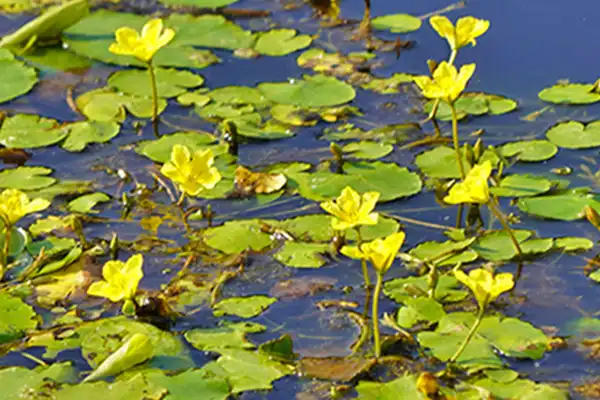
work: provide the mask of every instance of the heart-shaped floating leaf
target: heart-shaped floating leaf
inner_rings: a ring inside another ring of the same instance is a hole
[[[356,388],[356,390],[359,395],[358,400],[395,400],[400,399],[425,400],[429,397],[422,393],[417,386],[417,375],[407,375],[385,383],[381,383],[369,381],[360,381]]]
[[[261,54],[272,56],[281,56],[289,54],[309,46],[313,39],[308,35],[301,35],[297,36],[296,30],[292,29],[274,29],[267,32],[259,34],[258,38],[255,44],[254,49]]]
[[[456,153],[452,148],[445,146],[439,146],[433,149],[425,151],[419,154],[415,159],[415,163],[424,174],[431,178],[447,179],[454,178],[460,178],[460,171],[456,159]],[[492,149],[486,149],[483,154],[479,162],[481,163],[489,160],[494,167],[500,162],[498,157]],[[464,150],[461,149],[461,153],[463,164],[468,171],[470,167],[464,155]]]
[[[389,281],[384,284],[384,293],[395,301],[404,304],[411,299],[420,296],[427,296],[427,293],[429,284],[427,276],[417,277],[397,278]],[[453,276],[443,275],[440,278],[435,289],[435,299],[443,303],[460,301],[464,299],[468,296],[468,292],[460,288],[460,284]]]
[[[329,244],[297,242],[286,242],[282,248],[273,257],[287,266],[299,268],[317,268],[326,264],[326,259],[325,254],[329,251],[331,247]]]
[[[574,121],[566,121],[558,124],[550,128],[546,133],[546,135],[550,141],[559,146],[564,148],[577,149],[591,148],[600,146],[600,121],[595,121],[585,125],[582,123]]]
[[[300,195],[309,199],[319,201],[330,199],[338,196],[345,187],[349,186],[359,192],[376,191],[381,194],[380,201],[388,201],[417,194],[422,189],[422,183],[418,175],[394,163],[375,162],[371,163],[363,162],[345,162],[343,168],[345,174],[340,174],[324,171],[312,173],[302,173],[290,174],[288,178],[298,184]]]
[[[513,174],[505,177],[501,180],[498,186],[491,188],[491,192],[496,196],[513,197],[523,197],[534,196],[549,191],[555,184],[550,180],[541,176]]]
[[[600,101],[600,94],[597,90],[597,84],[587,84],[568,83],[564,84],[558,84],[542,90],[538,95],[541,100],[557,104],[588,104]]]
[[[28,67],[23,63],[15,59],[13,55],[6,49],[0,49],[0,70],[3,72],[0,75],[0,104],[13,99],[30,91],[37,81],[37,74],[34,68]]]
[[[525,162],[535,162],[548,160],[554,156],[559,151],[556,145],[546,140],[532,140],[530,141],[521,141],[506,143],[499,148],[501,154],[505,157],[516,157],[517,160]]]
[[[37,315],[31,306],[28,305],[19,298],[11,296],[8,293],[0,292],[0,311],[3,316],[0,326],[0,343],[5,343],[19,338],[23,336],[25,331],[36,328],[38,324]]]
[[[246,335],[249,333],[259,333],[266,330],[266,326],[259,324],[248,322],[241,322],[228,324],[222,327],[206,329],[196,329],[190,330],[185,333],[185,338],[196,348],[203,351],[218,351],[223,348],[234,349],[253,349],[257,346],[247,340]]]
[[[126,116],[126,110],[138,118],[148,118],[152,117],[152,98],[140,97],[116,92],[107,87],[93,90],[83,94],[76,99],[76,105],[82,113],[92,120],[103,121],[114,121],[123,122]],[[162,113],[167,106],[167,102],[162,98],[158,100],[158,114]]]
[[[516,109],[518,105],[516,101],[502,96],[492,94],[477,92],[466,92],[456,101],[455,105],[459,120],[468,115],[479,116],[486,114],[495,115],[501,115],[512,111]],[[441,101],[435,117],[441,120],[447,121],[452,119],[452,114],[450,106],[446,102]],[[429,101],[425,106],[425,112],[430,113],[433,107],[434,101]]]
[[[11,148],[34,148],[50,146],[59,142],[67,136],[69,132],[68,127],[60,125],[56,120],[40,117],[36,115],[17,114],[5,119],[0,130],[0,143],[5,146]]]
[[[519,199],[517,205],[521,211],[545,218],[569,221],[584,218],[584,208],[587,206],[591,207],[600,213],[600,196],[590,194],[587,190],[573,189],[550,195]]]
[[[164,135],[159,139],[139,142],[135,150],[138,154],[143,155],[158,163],[164,163],[169,160],[173,146],[177,144],[187,146],[193,152],[210,148],[215,156],[226,153],[227,151],[227,145],[216,144],[217,138],[209,133],[183,132],[175,133]]]
[[[51,186],[56,182],[56,179],[46,176],[52,173],[51,169],[43,167],[19,167],[14,169],[6,169],[0,172],[0,188],[7,188],[25,190],[32,190],[44,188]]]
[[[188,71],[182,71],[174,69],[156,68],[155,73],[158,95],[165,98],[175,97],[186,92],[187,89],[194,88],[202,85],[204,81],[203,77]],[[132,70],[120,70],[111,75],[108,81],[108,85],[124,93],[136,96],[145,97],[152,97],[152,89],[150,84],[148,71],[144,70]]]
[[[388,30],[394,33],[405,33],[415,31],[421,27],[422,23],[421,19],[408,14],[391,14],[373,18],[371,22],[374,29],[383,30]]]
[[[268,308],[272,304],[278,300],[267,296],[257,295],[256,296],[242,297],[232,297],[223,299],[213,306],[213,314],[218,317],[225,315],[234,315],[243,318],[251,318],[259,315]]]
[[[305,75],[303,80],[294,80],[289,82],[279,83],[262,83],[257,87],[264,95],[268,99],[276,103],[294,105],[305,107],[320,107],[340,105],[353,100],[356,94],[352,86],[333,77],[328,77],[324,75],[317,75],[311,76]]]

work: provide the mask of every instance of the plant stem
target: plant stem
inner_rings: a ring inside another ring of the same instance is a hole
[[[492,213],[499,221],[509,236],[520,258],[523,256],[523,253],[519,243],[512,229],[506,220],[502,212],[498,209],[494,203],[494,199],[490,199],[487,204],[489,209]]]
[[[156,79],[151,59],[147,64],[148,69],[151,83],[152,93],[152,123],[155,136],[159,137],[158,126],[158,93]]]
[[[452,50],[448,63],[451,65],[453,65],[456,59],[458,52],[457,50]]]
[[[359,28],[360,34],[366,36],[370,35],[371,31],[371,0],[364,0],[365,6],[364,14]]]
[[[452,115],[452,131],[453,143],[456,154],[457,162],[460,171],[461,179],[464,180],[466,176],[461,154],[458,133],[458,118],[455,105],[452,101],[450,104]]]
[[[460,356],[465,349],[469,342],[471,341],[483,319],[484,313],[487,306],[487,301],[484,305],[480,306],[476,321],[475,321],[465,339],[461,345],[454,354],[448,361],[448,364],[453,364]]]
[[[367,262],[365,258],[361,259],[361,264],[363,275],[364,281],[366,288],[370,288],[371,284],[368,272]],[[357,246],[360,250],[360,248],[363,242],[362,240],[362,236],[360,231],[360,227],[356,226],[355,229],[357,236]]]
[[[10,249],[11,234],[12,228],[11,226],[5,223],[4,228],[4,242],[2,252],[0,255],[0,281],[1,281],[8,266],[8,256]]]
[[[382,285],[383,281],[383,274],[378,272],[375,288],[373,295],[372,306],[372,313],[373,333],[375,352],[375,356],[378,360],[381,354],[381,347],[379,327],[378,310],[379,299]]]

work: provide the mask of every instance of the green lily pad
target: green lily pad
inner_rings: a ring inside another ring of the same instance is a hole
[[[471,384],[476,387],[488,391],[497,399],[547,400],[566,400],[570,398],[567,393],[547,384],[539,384],[533,381],[524,379],[520,379],[507,382],[499,382],[493,379],[486,378],[475,381]]]
[[[557,248],[567,252],[574,251],[584,251],[591,250],[594,246],[594,242],[590,239],[578,237],[563,237],[555,239],[554,246]]]
[[[102,381],[72,385],[63,385],[58,392],[54,393],[57,400],[75,400],[84,398],[87,400],[101,400],[106,399],[108,393],[110,393],[111,400],[130,400],[155,399],[164,397],[166,399],[168,398],[167,391],[164,387],[152,384],[150,385],[146,378],[141,374],[137,374],[130,378],[119,380],[113,383]]]
[[[427,400],[428,396],[424,395],[417,387],[417,377],[414,375],[408,375],[386,383],[380,383],[368,381],[360,381],[356,388],[358,395],[358,400],[389,400],[400,399],[423,400]]]
[[[393,145],[369,141],[362,141],[360,142],[354,142],[343,146],[342,149],[343,153],[351,158],[373,160],[378,159],[384,157],[389,154],[393,151]]]
[[[79,213],[95,213],[98,212],[92,209],[99,203],[109,202],[111,199],[111,197],[104,193],[100,192],[95,192],[97,193],[86,194],[76,198],[68,203],[67,207],[69,211]]]
[[[476,242],[470,247],[479,254],[479,256],[487,260],[497,261],[500,260],[509,260],[517,255],[517,251],[508,234],[504,231],[491,231],[478,238]],[[520,245],[533,235],[533,232],[524,230],[514,230],[513,232]]]
[[[206,93],[213,101],[217,103],[237,105],[251,105],[258,110],[268,106],[269,102],[262,92],[256,88],[243,86],[226,86],[224,87],[216,88]]]
[[[85,121],[81,122],[76,122],[69,125],[69,134],[60,147],[68,151],[75,152],[83,151],[90,143],[106,143],[119,134],[120,129],[120,125],[115,122],[91,121]]]
[[[552,103],[559,104],[588,104],[600,101],[600,93],[597,92],[597,84],[580,84],[568,83],[566,84],[558,84],[542,90],[538,95],[541,100]]]
[[[379,30],[388,30],[394,33],[406,33],[418,30],[421,27],[422,23],[421,19],[408,14],[391,14],[388,15],[376,17],[371,20],[372,28]]]
[[[505,157],[516,157],[518,161],[529,162],[536,162],[548,160],[558,153],[558,147],[553,143],[546,140],[532,140],[530,141],[520,141],[507,143],[500,147],[500,153]]]
[[[6,49],[0,49],[0,68],[3,72],[0,76],[0,103],[6,102],[29,92],[37,82],[37,74],[34,68],[28,67],[23,63],[15,59],[13,55]]]
[[[548,341],[546,335],[540,330],[527,323],[515,318],[503,318],[496,316],[484,317],[477,332],[458,359],[459,364],[475,367],[487,366],[492,367],[502,366],[502,362],[495,350],[508,357],[520,358],[539,359],[544,355]],[[422,346],[430,349],[434,356],[442,361],[447,361],[455,352],[462,343],[475,319],[475,315],[470,313],[456,312],[445,316],[440,320],[435,332],[421,332],[416,336]]]
[[[436,323],[446,316],[443,306],[434,299],[427,297],[418,297],[416,298],[407,299],[403,307],[400,308],[396,316],[396,321],[399,326],[407,329],[411,328],[418,323]]]
[[[203,234],[203,239],[206,244],[227,254],[236,254],[249,249],[256,251],[260,251],[271,245],[273,242],[269,234],[262,232],[261,227],[261,221],[257,220],[239,220],[237,221],[230,221],[220,226],[206,229]]]
[[[266,326],[249,322],[241,322],[227,325],[223,327],[207,329],[196,329],[190,330],[185,333],[185,338],[196,348],[203,351],[214,351],[218,352],[221,349],[253,349],[257,346],[247,340],[246,335],[249,333],[259,333],[265,331]]]
[[[466,248],[472,243],[472,240],[457,241],[459,242],[450,241],[442,242],[431,241],[421,243],[409,251],[410,255],[424,261],[426,260],[440,266],[455,265],[459,263],[467,263],[475,261],[478,257],[478,255],[475,251]]]
[[[429,284],[427,275],[419,277],[397,278],[384,283],[383,293],[398,303],[404,304],[414,297],[422,296],[426,296]],[[468,292],[460,288],[460,283],[452,276],[444,275],[439,278],[438,283],[435,289],[435,299],[443,303],[463,301],[468,296]]]
[[[0,188],[6,188],[24,190],[32,190],[44,188],[51,186],[56,182],[56,179],[46,176],[52,173],[51,169],[44,167],[18,167],[13,169],[5,169],[0,172]]]
[[[54,47],[37,47],[30,49],[24,54],[21,56],[29,63],[47,69],[69,72],[72,71],[81,71],[86,70],[93,64],[89,59],[62,48],[62,46],[56,46]]]
[[[325,265],[327,260],[323,255],[331,249],[329,244],[293,242],[287,241],[284,245],[274,256],[275,259],[287,266],[299,268],[317,268]]]
[[[510,197],[523,197],[534,196],[548,191],[555,185],[552,181],[543,177],[532,175],[527,175],[513,174],[505,177],[500,181],[499,185],[490,189],[493,194],[497,196]]]
[[[12,227],[11,231],[9,247],[8,248],[8,257],[16,257],[23,252],[30,242],[30,238],[27,232],[23,228],[17,227]],[[4,246],[5,240],[5,233],[3,224],[0,223],[2,229],[0,232],[0,246]]]
[[[516,101],[502,96],[492,94],[477,92],[465,92],[455,103],[458,118],[461,119],[468,115],[479,116],[487,114],[492,115],[499,115],[508,113],[516,109],[518,105]],[[444,121],[448,121],[452,119],[451,109],[447,103],[443,101],[440,104],[435,117]],[[430,113],[435,102],[430,101],[425,104],[425,112]]]
[[[44,368],[40,367],[33,369],[29,369],[21,367],[11,367],[0,370],[0,378],[3,382],[3,397],[8,400],[14,400],[26,398],[29,394],[34,393],[38,396],[49,397],[54,397],[48,392],[52,384],[49,382],[61,383],[73,381],[76,374],[75,368],[69,363],[57,363]]]
[[[431,178],[460,178],[460,171],[457,163],[456,154],[453,148],[445,146],[438,146],[431,150],[424,151],[416,156],[415,163],[422,172],[422,173]],[[463,152],[463,165],[467,166],[468,164],[464,156]]]
[[[38,326],[38,318],[36,313],[33,308],[25,303],[19,298],[11,296],[5,292],[0,292],[0,311],[3,317],[0,321],[0,343],[5,343],[23,337],[27,330],[34,329]]]
[[[173,134],[164,135],[159,139],[139,142],[135,150],[139,154],[145,156],[158,163],[166,163],[170,158],[172,149],[175,144],[185,145],[193,152],[210,148],[215,156],[226,153],[228,146],[216,144],[216,137],[207,133],[185,132],[171,133]]]
[[[267,296],[257,295],[256,296],[244,297],[234,297],[226,298],[220,301],[213,306],[213,314],[218,317],[225,315],[234,315],[243,318],[251,318],[259,315],[268,308],[272,304],[278,300]]]
[[[573,189],[550,195],[519,199],[517,205],[521,211],[541,217],[551,219],[570,221],[580,219],[584,217],[584,207],[589,206],[600,212],[600,196],[596,196],[588,193],[584,190]]]
[[[171,14],[166,21],[167,26],[173,27],[176,31],[176,35],[173,41],[173,46],[181,46],[185,45],[189,46],[215,48],[232,50],[239,49],[251,48],[256,40],[255,34],[228,20],[224,17],[220,15],[212,15],[208,14],[197,17],[185,14]]]
[[[138,97],[116,92],[107,87],[93,90],[83,94],[76,99],[76,104],[80,111],[91,120],[102,121],[112,121],[123,122],[126,116],[126,110],[138,118],[148,118],[152,117],[152,98]],[[158,114],[162,113],[165,109],[168,103],[161,97],[158,101]]]
[[[341,129],[337,131],[332,131],[327,128],[322,138],[328,140],[333,141],[353,139],[366,140],[370,140],[388,144],[395,144],[407,140],[408,138],[422,134],[422,130],[418,124],[408,123],[406,124],[393,124],[380,127],[365,131],[355,127],[350,124],[347,124],[347,129]]]
[[[188,400],[192,399],[213,400],[226,400],[229,396],[230,388],[227,380],[220,378],[215,378],[202,369],[198,370],[189,370],[176,375],[166,375],[161,371],[154,371],[144,374],[146,380],[151,384],[165,389],[169,393],[163,398],[166,400]]]
[[[158,95],[159,97],[168,98],[177,96],[186,92],[187,89],[194,88],[200,86],[204,83],[204,78],[189,71],[182,71],[174,69],[156,68],[155,73]],[[108,80],[108,85],[121,92],[136,96],[145,97],[152,97],[152,91],[149,78],[149,74],[147,70],[122,70],[114,73]]]
[[[271,356],[258,352],[230,349],[224,349],[220,351],[221,355],[217,360],[206,365],[202,368],[212,375],[226,379],[231,384],[233,393],[252,390],[267,390],[272,389],[272,382],[282,377],[293,373],[294,367],[273,360]]]
[[[414,82],[414,75],[403,73],[396,73],[387,78],[377,78],[375,77],[371,78],[366,82],[361,84],[361,88],[382,94],[392,94],[399,93],[403,85],[405,85]]]
[[[305,75],[303,80],[294,80],[289,82],[279,83],[262,83],[257,87],[264,95],[268,99],[276,103],[294,105],[302,107],[319,107],[334,106],[343,104],[353,100],[356,94],[354,89],[349,85],[332,77],[328,77],[324,75],[317,75],[311,76]]]
[[[36,115],[18,114],[5,119],[0,129],[0,143],[5,146],[11,148],[36,148],[49,146],[58,143],[67,136],[69,132],[69,128],[65,126],[61,126],[56,120],[40,117]]]
[[[394,163],[375,162],[371,163],[361,162],[345,162],[343,168],[345,174],[340,174],[324,171],[312,173],[300,173],[292,174],[288,177],[298,184],[300,195],[311,200],[321,201],[337,197],[345,187],[349,186],[359,192],[376,191],[381,194],[380,201],[385,202],[419,193],[422,187],[422,183],[418,175]]]
[[[572,149],[582,149],[596,147],[600,146],[600,121],[595,121],[585,125],[579,122],[573,121],[566,121],[558,124],[550,128],[546,133],[547,138],[556,145],[560,147]]]
[[[293,29],[274,29],[267,32],[259,34],[258,38],[254,46],[254,49],[261,54],[271,56],[281,56],[286,55],[307,47],[312,43],[312,38],[308,35],[297,35],[297,31]]]

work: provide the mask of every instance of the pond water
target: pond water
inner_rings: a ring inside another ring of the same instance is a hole
[[[441,372],[445,364],[435,361],[430,347],[399,340],[383,351],[386,356],[402,356],[402,362],[383,364],[348,379],[326,379],[309,365],[316,358],[337,357],[338,364],[321,368],[333,376],[351,368],[341,358],[367,359],[373,356],[369,338],[354,355],[352,349],[361,332],[357,320],[370,325],[360,262],[335,253],[322,257],[332,236],[323,220],[298,227],[294,217],[324,213],[313,196],[333,197],[322,182],[313,181],[296,193],[299,177],[289,173],[287,192],[280,196],[218,196],[189,200],[189,206],[210,204],[214,213],[213,226],[231,229],[208,228],[206,218],[190,220],[191,233],[184,228],[179,211],[164,188],[146,196],[135,191],[141,187],[156,188],[160,165],[134,151],[141,141],[156,140],[147,118],[126,117],[118,135],[105,143],[90,144],[83,152],[69,152],[56,145],[23,148],[31,155],[24,165],[50,167],[54,179],[92,182],[91,191],[110,195],[82,219],[87,246],[102,249],[99,255],[85,255],[79,260],[82,282],[70,282],[57,271],[24,283],[19,278],[20,268],[31,264],[35,255],[21,256],[18,267],[6,274],[0,307],[10,313],[7,297],[19,299],[18,311],[34,312],[29,322],[0,319],[3,379],[14,379],[16,387],[28,388],[31,398],[66,398],[102,390],[157,368],[172,374],[218,364],[228,371],[177,380],[147,379],[125,398],[183,398],[300,399],[341,398],[395,399],[393,392],[366,388],[363,382],[388,382],[425,371]],[[499,197],[502,211],[515,214],[513,229],[530,230],[539,238],[579,237],[592,242],[581,251],[562,252],[556,245],[526,255],[515,290],[502,296],[487,312],[517,319],[542,330],[547,336],[541,350],[531,337],[477,338],[500,361],[492,369],[516,370],[523,381],[481,383],[486,362],[473,363],[473,375],[459,374],[457,380],[439,380],[449,390],[456,382],[480,383],[498,398],[564,398],[544,385],[558,388],[572,398],[586,398],[599,390],[585,386],[600,374],[593,339],[599,335],[597,283],[589,277],[588,261],[594,256],[599,233],[582,215],[555,219],[531,205],[529,214],[516,206],[518,196]],[[599,104],[563,105],[542,101],[537,93],[563,79],[579,83],[595,83],[600,55],[593,46],[600,3],[595,1],[475,0],[445,13],[452,21],[467,14],[491,21],[490,31],[459,52],[457,65],[473,62],[478,66],[467,90],[504,96],[518,102],[518,109],[501,115],[469,116],[460,122],[461,142],[474,144],[478,137],[470,134],[482,128],[484,144],[499,148],[503,143],[546,138],[546,132],[561,121],[591,122],[598,119]],[[111,328],[99,323],[122,313],[120,306],[85,294],[90,282],[100,280],[102,265],[109,260],[109,243],[116,233],[120,242],[119,260],[126,260],[135,252],[145,255],[140,290],[159,297],[179,313],[174,319],[147,334],[163,343],[152,363],[128,369],[112,383],[77,384],[97,364],[96,353],[106,359],[129,333],[154,327],[145,319],[116,322]],[[394,124],[417,123],[425,117],[418,89],[409,83],[389,95],[356,86],[356,97],[349,103],[362,111],[332,124],[321,120],[313,126],[293,127],[294,137],[272,140],[241,139],[237,163],[257,171],[277,163],[302,162],[329,168],[324,162],[333,159],[324,133],[348,122],[367,130]],[[428,241],[444,242],[456,223],[457,206],[441,206],[433,194],[434,179],[455,177],[429,174],[415,163],[415,157],[438,146],[402,147],[434,129],[425,123],[423,132],[411,133],[394,144],[394,151],[374,158],[419,172],[424,188],[377,205],[380,215],[397,219],[406,236],[402,252]],[[38,68],[39,81],[28,94],[0,105],[7,119],[17,114],[34,114],[64,122],[87,119],[65,101],[70,87],[73,100],[93,89],[103,87],[119,67],[97,61],[86,71],[64,72],[35,63],[24,54],[24,60]],[[244,29],[263,32],[276,26],[315,36],[310,47],[343,54],[365,51],[365,41],[349,40],[357,24],[324,29],[310,7],[300,2],[239,0],[230,9],[272,10],[271,18],[232,18]],[[202,68],[186,68],[204,77],[206,89],[302,79],[313,71],[296,64],[305,48],[282,56],[245,59],[233,55],[231,49],[211,49],[222,62]],[[521,162],[513,158],[504,174],[528,174],[555,180],[538,197],[560,191],[555,179],[563,179],[573,188],[597,189],[596,167],[599,141],[592,145],[559,145],[558,155],[538,162]],[[398,73],[427,75],[427,59],[444,60],[449,48],[423,18],[422,28],[399,36],[414,45],[397,53],[376,51],[381,66],[371,71],[378,78]],[[159,125],[161,135],[186,131],[220,134],[214,120],[200,117],[193,108],[180,105],[173,95]],[[398,1],[372,0],[373,17],[401,13],[424,17],[452,4],[442,0]],[[200,335],[226,322],[250,321],[265,327],[250,334],[243,350],[238,336],[226,350]],[[226,316],[218,315],[218,300],[262,295],[276,301],[245,319],[237,307]],[[317,250],[281,255],[281,231],[299,232],[303,229],[322,239],[311,241]],[[75,370],[47,375],[62,386],[43,385],[16,367],[39,368],[39,363],[57,364],[72,361]],[[267,349],[253,347],[287,334],[291,338],[297,360],[282,360]],[[18,226],[26,227],[46,215],[64,216],[70,214],[67,204],[77,193],[54,197],[49,211],[22,219]],[[517,273],[517,263],[496,254],[506,250],[507,245],[486,259],[480,242],[477,260],[465,264],[466,269],[494,261],[500,271]],[[388,185],[401,193],[410,181],[395,182],[397,172],[362,178],[376,188]],[[385,277],[387,284],[420,273],[397,259]],[[0,36],[15,30],[34,15],[0,15]],[[101,5],[106,8],[148,14],[165,8],[155,3]],[[361,0],[345,0],[341,5],[341,19],[361,20],[364,5]],[[401,305],[390,297],[391,286],[385,287],[378,314],[395,315]],[[445,312],[476,311],[476,305],[464,295],[460,302],[444,303]],[[41,237],[66,237],[81,240],[70,228],[42,233]],[[259,221],[240,229],[239,220],[260,219],[278,232],[262,233]],[[420,331],[435,331],[437,322],[425,323],[406,328],[415,335]],[[482,206],[485,229],[503,229]],[[257,250],[236,249],[237,243],[254,243],[260,239],[268,242]],[[102,31],[101,23],[78,24],[74,37],[88,29]],[[134,203],[128,218],[122,218],[125,194]],[[243,362],[240,353],[260,353],[264,359]],[[384,30],[374,32],[379,39],[396,40],[397,35]],[[203,382],[226,382],[209,394]],[[571,167],[569,176],[553,175],[550,170]],[[518,392],[513,384],[541,386]],[[451,124],[442,121],[442,131],[449,137]],[[391,233],[389,228],[381,228],[372,238]],[[384,336],[396,333],[389,327],[381,328]],[[426,398],[408,391],[405,398]],[[36,128],[17,126],[17,130],[33,132]],[[164,176],[161,185],[174,188]],[[539,356],[528,357],[527,346]],[[5,163],[1,171],[18,167]],[[10,187],[0,176],[0,188]],[[471,392],[456,398],[475,398]],[[224,160],[217,166],[231,169]],[[280,226],[270,220],[289,221]],[[451,277],[448,265],[441,271]],[[211,309],[211,290],[216,302]],[[259,378],[251,379],[254,367]]]

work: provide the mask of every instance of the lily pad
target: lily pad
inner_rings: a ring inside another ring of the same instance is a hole
[[[513,174],[505,177],[501,180],[498,186],[491,188],[491,192],[496,196],[511,197],[523,197],[534,196],[549,191],[554,185],[552,181],[543,177],[532,175],[527,175]]]
[[[593,195],[584,190],[573,189],[550,195],[519,199],[517,205],[521,211],[541,217],[551,219],[570,221],[580,219],[584,217],[584,207],[589,206],[600,212],[600,196]]]
[[[32,190],[44,188],[53,185],[56,181],[56,179],[46,176],[52,173],[51,169],[44,167],[18,167],[13,169],[7,169],[0,171],[0,188],[7,188],[23,190]]]
[[[271,236],[261,230],[261,221],[257,220],[240,220],[236,221],[231,221],[227,222],[221,226],[210,228],[204,231],[203,239],[206,244],[227,254],[236,254],[249,249],[256,251],[260,251],[272,244]]]
[[[232,297],[223,299],[213,306],[213,314],[218,317],[225,315],[234,315],[243,318],[251,318],[261,314],[264,311],[272,304],[278,300],[267,296],[255,295],[257,296],[243,297]]]
[[[272,56],[281,56],[286,55],[307,47],[312,43],[312,38],[308,35],[297,35],[297,31],[293,29],[274,29],[267,32],[259,34],[258,38],[255,44],[254,49],[261,54]]]
[[[126,116],[126,110],[138,118],[148,118],[152,117],[152,98],[138,97],[116,92],[108,88],[99,88],[83,94],[76,99],[76,105],[82,113],[92,120],[101,121],[114,121],[123,122]],[[158,114],[162,113],[167,106],[167,102],[162,98],[158,100]],[[0,137],[2,133],[0,130]]]
[[[6,102],[29,92],[37,82],[37,74],[34,68],[28,67],[23,63],[15,59],[8,49],[0,49],[0,69],[2,73],[0,77],[0,103]]]
[[[209,9],[224,7],[232,4],[240,0],[161,0],[161,3],[168,5],[191,6],[199,8],[211,8]]]
[[[115,122],[91,121],[84,121],[82,122],[76,122],[69,125],[69,134],[62,144],[61,147],[68,151],[75,152],[83,151],[90,143],[106,143],[119,134],[120,126]]]
[[[491,231],[478,238],[471,248],[479,254],[479,256],[487,260],[497,261],[500,260],[509,260],[517,255],[517,251],[514,246],[509,235],[504,231]],[[521,245],[524,242],[533,235],[533,232],[524,230],[513,230],[514,234]]]
[[[334,106],[343,104],[353,100],[356,94],[354,89],[349,85],[332,77],[328,77],[324,75],[317,75],[311,76],[305,75],[303,80],[293,80],[289,82],[281,83],[261,83],[257,88],[264,94],[267,99],[276,103],[294,105],[305,107],[319,107]]]
[[[59,142],[67,136],[69,132],[69,128],[65,126],[61,126],[56,120],[40,117],[36,115],[18,114],[5,119],[0,129],[0,143],[5,146],[11,148],[36,148],[49,146]]]
[[[343,153],[351,158],[373,160],[378,159],[384,157],[389,154],[393,151],[393,145],[369,141],[362,141],[347,144],[342,147]]]
[[[170,158],[172,149],[175,144],[185,145],[193,152],[210,148],[215,156],[225,153],[228,146],[216,144],[216,137],[208,133],[184,132],[171,133],[173,134],[164,135],[159,139],[139,142],[135,150],[138,154],[143,155],[158,163],[166,163]]]
[[[188,71],[182,71],[174,69],[156,68],[155,73],[158,95],[159,97],[168,98],[177,96],[186,92],[187,89],[198,87],[203,84],[204,80],[201,76]],[[108,80],[108,85],[116,89],[121,92],[136,96],[145,97],[152,97],[152,91],[149,79],[149,73],[145,70],[122,70],[114,73]]]
[[[166,375],[161,371],[154,371],[144,374],[146,380],[151,384],[165,389],[169,393],[163,398],[166,400],[188,400],[192,399],[213,400],[226,400],[229,396],[230,388],[228,383],[225,379],[219,378],[215,378],[202,369],[198,370],[188,370],[176,375]]]
[[[596,147],[600,146],[600,121],[595,121],[585,125],[582,123],[574,121],[566,121],[558,124],[550,128],[546,133],[546,135],[550,141],[560,147],[572,149],[582,149]]]
[[[424,261],[426,260],[440,266],[455,265],[459,263],[467,263],[475,261],[478,257],[477,253],[467,247],[472,243],[472,240],[464,240],[456,242],[452,241],[440,242],[433,241],[421,243],[409,251],[410,255]]]
[[[539,359],[544,355],[548,341],[546,335],[540,330],[527,323],[515,318],[503,318],[496,316],[489,316],[484,318],[476,334],[456,362],[465,365],[469,363],[471,367],[496,366],[502,366],[502,361],[495,352],[495,350],[508,357],[520,358]],[[442,361],[447,361],[462,343],[475,319],[475,315],[471,313],[457,312],[445,316],[439,322],[438,326],[434,332],[422,332],[417,335],[418,340],[425,348],[430,348],[434,356]]]
[[[417,377],[414,375],[407,375],[405,376],[386,383],[381,383],[366,381],[360,381],[356,388],[359,400],[389,400],[400,399],[425,400],[429,397],[419,391],[417,385]]]
[[[383,293],[398,303],[404,304],[411,299],[420,296],[426,296],[428,288],[428,279],[426,275],[419,277],[397,278],[389,281],[384,284]],[[468,292],[460,288],[460,283],[452,276],[444,275],[439,278],[438,283],[435,289],[435,299],[443,303],[460,301],[464,299],[468,296]]]
[[[565,251],[584,251],[591,250],[594,246],[594,242],[588,238],[574,237],[563,237],[555,239],[554,246]]]
[[[441,320],[446,314],[442,305],[432,298],[426,297],[416,297],[418,298],[407,299],[403,307],[400,308],[396,316],[396,321],[399,326],[405,328],[411,328],[418,323],[424,322],[427,323],[435,323]]]
[[[380,30],[388,30],[394,33],[406,33],[418,30],[421,27],[422,23],[421,19],[408,14],[391,14],[388,15],[376,17],[371,20],[372,28]]]
[[[110,196],[104,193],[100,192],[95,192],[97,193],[86,194],[79,197],[71,201],[67,204],[67,208],[72,212],[81,213],[95,213],[98,212],[93,209],[97,204],[107,202],[111,200]]]
[[[597,84],[586,84],[568,83],[566,84],[558,84],[542,90],[538,95],[540,99],[550,103],[561,104],[588,104],[600,101],[600,93],[597,92]]]
[[[287,266],[299,268],[317,268],[325,265],[327,260],[324,254],[330,250],[330,244],[294,242],[286,242],[282,248],[274,255],[274,258]]]
[[[546,140],[532,140],[530,141],[520,141],[507,143],[500,147],[500,153],[505,157],[516,157],[517,160],[525,162],[536,162],[548,160],[558,153],[558,147],[553,143]]]
[[[447,178],[460,178],[460,171],[457,162],[455,151],[449,147],[445,146],[439,146],[433,149],[425,151],[417,155],[415,159],[415,163],[422,172],[422,173],[431,178],[438,178],[442,179]],[[467,166],[468,164],[464,156],[464,153],[461,153],[463,162],[463,165]]]
[[[311,200],[321,201],[337,197],[344,187],[349,186],[359,192],[376,191],[381,194],[380,201],[389,201],[419,193],[422,187],[422,183],[418,175],[394,163],[375,162],[371,163],[361,162],[348,162],[343,165],[344,174],[339,174],[323,171],[312,173],[300,173],[292,174],[288,177],[298,184],[300,195]]]
[[[487,114],[492,115],[499,115],[511,112],[516,109],[518,105],[516,101],[499,95],[477,92],[465,92],[455,103],[458,118],[461,119],[469,115],[478,116]],[[452,119],[451,109],[447,103],[443,101],[440,104],[435,117],[444,121],[448,121]],[[433,101],[429,101],[425,106],[425,112],[429,113],[432,109],[433,105]]]
[[[214,351],[218,352],[221,349],[253,349],[257,346],[247,340],[246,335],[249,333],[256,333],[263,332],[267,328],[263,325],[247,322],[241,322],[239,323],[229,324],[223,327],[208,329],[196,329],[190,330],[185,333],[185,338],[196,348],[203,351]]]
[[[38,318],[33,308],[25,303],[20,299],[0,291],[0,310],[3,316],[0,322],[0,343],[5,343],[22,337],[27,330],[33,329],[38,326]]]

